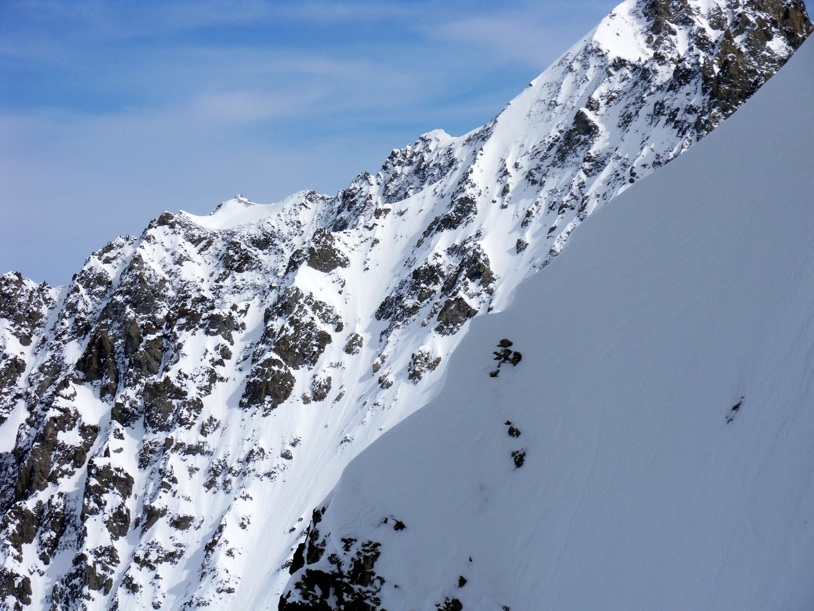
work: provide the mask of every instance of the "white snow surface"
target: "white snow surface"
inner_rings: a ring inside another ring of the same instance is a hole
[[[341,538],[381,542],[381,555],[373,570],[384,579],[382,606],[391,609],[430,609],[455,597],[468,609],[779,609],[814,607],[814,410],[814,44],[807,42],[780,73],[722,127],[676,161],[631,189],[585,223],[569,242],[567,254],[521,286],[507,311],[475,319],[447,367],[443,389],[431,403],[389,431],[351,462],[330,498],[318,531],[329,540],[321,563],[305,568],[330,570],[329,554],[343,555]],[[516,368],[506,363],[494,379],[492,352],[504,337],[524,356]],[[524,466],[516,469],[510,452],[525,450]],[[407,527],[397,532],[383,518],[400,519]],[[518,438],[507,435],[508,420],[522,432]]]

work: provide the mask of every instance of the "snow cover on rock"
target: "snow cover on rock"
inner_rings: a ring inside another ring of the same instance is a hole
[[[337,608],[442,609],[745,609],[810,608],[814,602],[814,486],[810,475],[814,457],[814,242],[814,47],[809,41],[770,84],[715,133],[672,164],[631,189],[585,224],[569,243],[567,254],[522,286],[507,312],[476,319],[450,361],[442,391],[430,404],[381,437],[348,466],[332,496],[315,513],[283,608],[295,608],[298,599]],[[506,351],[523,354],[517,365],[505,361]]]
[[[363,173],[334,197],[304,191],[276,204],[260,205],[238,196],[207,216],[163,213],[137,238],[121,237],[94,253],[68,286],[52,290],[7,273],[0,282],[0,417],[0,578],[0,599],[8,607],[99,608],[275,607],[312,513],[337,481],[345,465],[367,445],[430,400],[472,316],[506,308],[519,282],[554,259],[576,226],[620,192],[680,154],[715,127],[776,72],[812,29],[800,0],[641,0],[625,2],[537,79],[488,125],[457,138],[438,130],[391,154],[376,174]],[[566,311],[549,313],[567,321]]]

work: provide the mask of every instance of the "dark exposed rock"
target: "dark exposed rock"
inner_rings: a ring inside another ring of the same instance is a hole
[[[431,353],[422,350],[411,355],[411,359],[408,365],[408,379],[415,383],[419,382],[427,372],[434,371],[441,362],[442,358],[439,356],[434,357]]]
[[[175,326],[178,331],[192,331],[201,327],[201,322],[205,312],[209,309],[209,305],[205,297],[197,295],[184,298],[180,298],[173,315],[175,320]]]
[[[658,35],[665,33],[665,29],[669,33],[675,32],[670,22],[680,25],[691,25],[695,12],[688,0],[648,0],[643,3],[642,13],[650,22],[650,30],[653,34]]]
[[[458,229],[471,221],[474,217],[477,211],[477,202],[471,195],[463,194],[454,198],[448,211],[434,218],[423,234],[419,244],[433,235],[439,232]]]
[[[568,160],[576,156],[584,157],[588,149],[599,133],[599,129],[597,125],[590,117],[584,109],[580,109],[575,115],[572,126],[564,133],[554,155],[553,160],[554,165],[560,167],[567,163]]]
[[[445,334],[454,334],[461,326],[454,321],[455,311],[447,309],[450,300],[446,299],[446,303],[441,300],[460,293],[478,296],[480,301],[484,301],[492,294],[496,276],[490,266],[489,258],[481,246],[473,239],[468,239],[461,243],[456,243],[446,249],[444,255],[456,263],[454,267],[446,267],[438,263],[428,261],[414,268],[409,276],[403,279],[396,288],[384,299],[375,312],[376,320],[390,320],[390,325],[385,333],[407,324],[415,318],[422,309],[431,304],[428,316],[432,317],[441,312],[444,318],[452,317],[447,324],[437,325],[436,330]],[[478,308],[472,308],[474,317]],[[463,297],[452,299],[455,303]]]
[[[456,258],[460,257],[460,262],[457,267],[446,279],[442,287],[445,293],[450,294],[456,289],[461,288],[464,280],[470,283],[479,285],[487,294],[491,294],[491,287],[496,282],[496,277],[490,266],[490,261],[488,256],[479,244],[470,242],[459,245],[455,245],[447,249],[447,253]]]
[[[463,297],[455,297],[457,298],[447,300],[437,318],[439,324],[434,329],[443,335],[451,335],[457,332],[466,321],[477,314],[477,310],[471,306]]]
[[[145,384],[143,389],[145,423],[150,431],[168,431],[172,428],[174,411],[177,402],[186,397],[186,392],[174,383],[169,376],[165,376],[162,380]]]
[[[72,474],[74,469],[78,469],[84,465],[87,457],[88,452],[96,440],[100,429],[97,425],[83,424],[79,426],[80,445],[76,446],[63,446],[66,451],[62,453],[65,458],[70,460],[70,466],[74,468],[65,470],[60,475]]]
[[[212,454],[212,451],[205,442],[202,442],[191,444],[179,441],[175,443],[172,449],[173,453],[188,456],[208,456]]]
[[[376,320],[390,319],[395,325],[403,324],[409,321],[432,299],[436,297],[446,276],[442,267],[438,264],[424,263],[413,270],[408,278],[403,279],[394,291],[380,304],[375,313]]]
[[[47,311],[54,303],[49,291],[50,287],[45,283],[37,285],[27,280],[17,272],[10,272],[0,276],[0,319],[4,319],[11,323],[11,330],[23,346],[29,346],[43,324]]]
[[[124,334],[124,350],[126,356],[131,357],[135,355],[141,343],[143,337],[139,325],[135,320],[132,320],[125,325]]]
[[[163,338],[159,336],[155,336],[146,339],[142,344],[140,350],[132,357],[132,366],[135,371],[140,372],[146,375],[154,375],[160,372],[162,363],[164,342]]]
[[[38,502],[38,509],[41,515],[39,539],[40,545],[39,557],[43,564],[48,565],[56,553],[64,536],[69,528],[72,517],[65,494],[60,492],[49,498],[43,506]]]
[[[119,379],[119,371],[117,367],[114,351],[114,346],[106,329],[98,329],[91,338],[84,353],[77,363],[76,369],[84,374],[86,380],[93,382],[102,382],[100,389],[100,397],[112,396],[117,390]]]
[[[292,287],[287,289],[281,294],[268,314],[267,323],[270,317],[286,318],[294,316],[302,318],[307,315],[324,324],[336,327],[340,326],[341,320],[335,310],[328,304],[315,298],[312,294],[305,295],[298,287]]]
[[[14,611],[21,611],[26,606],[30,605],[32,602],[31,596],[32,592],[30,577],[17,574],[10,570],[5,568],[0,568],[0,600],[4,600],[13,599],[15,602],[13,607]]]
[[[126,589],[129,592],[133,594],[138,593],[141,589],[139,585],[135,580],[132,575],[127,574],[122,580],[122,584]]]
[[[358,353],[364,345],[364,341],[361,335],[354,333],[349,336],[349,337],[345,346],[344,351],[346,354],[353,355]]]
[[[126,507],[125,502],[132,494],[135,479],[121,467],[113,467],[102,459],[98,462],[92,458],[88,467],[88,479],[85,485],[81,517],[97,515],[108,512],[107,520],[113,528],[111,534],[114,539],[127,533],[129,529],[129,511]],[[109,503],[105,496],[109,494],[113,494],[118,497],[118,503]]]
[[[305,263],[308,258],[304,249],[300,248],[300,249],[295,250],[289,258],[284,275],[287,276],[291,273],[297,270]]]
[[[173,228],[177,227],[176,218],[172,213],[168,211],[164,211],[159,217],[150,223],[150,227],[166,227]]]
[[[137,400],[131,397],[119,397],[116,401],[111,411],[112,420],[120,424],[124,427],[130,427],[138,421],[143,416],[144,410],[144,405],[143,401]]]
[[[349,187],[339,193],[337,197],[338,205],[336,212],[336,218],[331,229],[333,233],[347,230],[350,226],[354,226],[360,221],[365,219],[374,206],[371,190],[373,185],[373,178],[369,173],[365,172],[356,177]]]
[[[187,396],[187,398],[179,403],[179,409],[176,415],[176,422],[177,426],[189,429],[193,428],[199,421],[200,415],[203,410],[204,406],[202,399],[196,396]]]
[[[308,250],[307,264],[311,267],[324,273],[328,273],[339,267],[347,267],[349,264],[349,260],[335,245],[335,241],[332,234],[322,229],[318,229],[315,233],[312,239],[312,244]]]
[[[320,509],[316,508],[312,513],[312,519],[307,531],[306,540],[307,543],[305,561],[309,564],[314,564],[320,560],[324,553],[324,546],[319,545],[320,532],[317,528],[325,512],[326,508],[324,507]]]
[[[168,511],[166,507],[157,507],[153,505],[146,504],[142,512],[143,520],[141,523],[141,532],[145,533],[151,529],[160,518],[166,515]]]
[[[0,366],[0,383],[5,387],[13,385],[17,380],[21,374],[25,371],[26,365],[25,361],[18,357],[10,356]]]
[[[65,575],[55,587],[52,596],[54,603],[63,604],[76,599],[78,592],[85,588],[88,590],[101,592],[105,595],[109,594],[113,585],[112,572],[119,563],[119,557],[114,546],[102,546],[89,551],[90,557],[83,553],[77,554],[74,558],[71,571]]]
[[[226,279],[229,273],[234,273],[238,274],[260,268],[260,263],[257,256],[252,249],[248,248],[238,241],[235,241],[230,243],[224,254],[222,261],[223,270],[222,279]]]
[[[63,368],[62,360],[53,355],[41,364],[37,370],[30,375],[29,380],[30,384],[35,388],[36,395],[41,398],[45,398],[46,393],[59,378]]]
[[[735,417],[741,408],[743,404],[745,397],[742,396],[737,403],[734,404],[730,409],[729,413],[727,414],[726,421],[727,424],[731,423],[735,418]]]
[[[511,454],[515,467],[515,468],[519,468],[523,466],[525,461],[526,454],[526,450],[516,450],[511,452]]]
[[[494,360],[497,361],[497,368],[489,373],[491,377],[498,377],[501,366],[508,363],[514,366],[518,365],[522,359],[522,355],[520,352],[511,350],[510,347],[514,344],[509,340],[504,338],[498,343],[499,350],[493,352]]]
[[[208,436],[215,431],[221,426],[221,422],[213,416],[209,416],[205,421],[200,424],[200,432],[204,437]]]
[[[26,369],[26,364],[24,360],[13,355],[4,355],[0,356],[0,389],[11,394],[8,390],[12,388],[17,382]],[[6,419],[3,416],[3,421]]]
[[[206,490],[210,490],[221,487],[227,488],[231,486],[231,481],[228,476],[229,472],[228,464],[222,459],[218,459],[211,462],[207,470],[207,479],[204,483],[204,487]]]
[[[441,603],[435,606],[441,611],[463,611],[463,606],[461,602],[456,598],[452,598],[448,597]]]
[[[313,367],[326,348],[332,341],[330,333],[319,328],[313,322],[294,319],[287,322],[277,335],[273,346],[273,350],[285,364],[294,369],[298,369],[304,366]]]
[[[324,401],[328,396],[332,387],[332,379],[330,375],[325,377],[318,377],[313,380],[311,391],[311,397],[313,401],[318,402]]]
[[[120,505],[113,509],[109,516],[105,521],[105,525],[112,538],[114,541],[124,536],[129,532],[130,526],[130,510],[123,505]]]
[[[336,330],[342,328],[341,320],[332,307],[310,295],[305,295],[301,290],[294,288],[283,292],[273,307],[267,313],[268,321],[272,316],[283,322],[277,327],[267,327],[261,339],[261,346],[271,346],[272,351],[290,368],[299,369],[305,366],[313,367],[326,348],[332,341],[331,334],[321,327],[331,325]],[[264,359],[261,351],[257,360]]]
[[[433,156],[434,137],[429,134],[421,137],[416,143],[401,150],[394,150],[383,165],[382,172],[386,178],[383,187],[383,202],[392,203],[400,201],[419,191],[428,185],[432,184],[453,170],[457,161],[454,155],[446,154],[440,158]]]
[[[187,530],[191,527],[195,520],[195,517],[190,515],[179,515],[173,517],[170,521],[170,526],[177,530]]]
[[[36,436],[33,443],[25,455],[19,457],[20,466],[17,475],[15,490],[15,499],[24,499],[34,492],[44,490],[49,481],[57,482],[60,477],[72,474],[84,464],[88,450],[95,440],[99,428],[92,425],[82,425],[77,428],[81,442],[78,446],[59,442],[58,437],[60,432],[71,430],[77,427],[78,415],[75,411],[63,411],[48,419]]]
[[[805,5],[801,0],[755,0],[750,3],[752,10],[748,16],[744,13],[725,31],[719,47],[713,58],[705,63],[702,75],[702,91],[707,101],[695,127],[701,136],[712,130],[722,120],[730,115],[785,63],[786,58],[768,50],[777,33],[791,49],[797,49],[813,30]],[[726,21],[719,21],[719,29],[725,27]]]
[[[341,551],[326,556],[328,541],[331,535],[323,536],[320,532],[319,527],[326,508],[315,509],[304,540],[296,549],[289,568],[294,585],[288,593],[283,596],[279,604],[279,609],[380,609],[382,602],[379,594],[386,580],[374,571],[381,552],[381,543],[370,540],[361,542],[353,537],[341,538]],[[391,516],[382,519],[380,525],[389,529],[392,522],[393,531],[400,532],[406,529],[404,522]]]
[[[289,596],[285,595],[281,598],[278,609],[282,610],[303,609],[341,609],[368,610],[373,611],[380,608],[381,600],[378,595],[385,581],[375,573],[374,568],[380,554],[380,543],[368,541],[356,546],[354,540],[345,540],[349,561],[347,567],[338,556],[331,556],[331,563],[335,566],[330,572],[317,569],[305,568],[295,586],[302,601],[289,601]]]
[[[214,312],[207,316],[204,330],[206,334],[211,336],[218,335],[225,339],[231,344],[234,342],[233,337],[233,332],[237,330],[245,330],[245,324],[240,321],[235,313],[231,311],[229,312]]]
[[[3,517],[3,530],[9,532],[7,539],[18,553],[22,554],[22,545],[32,543],[37,535],[39,524],[39,518],[36,513],[21,504],[15,504]]]
[[[169,549],[157,541],[153,540],[138,549],[134,557],[133,561],[136,566],[156,571],[159,565],[168,563],[171,564],[177,564],[183,556],[184,546],[179,543],[175,543],[172,549]]]
[[[253,367],[241,399],[241,407],[263,405],[268,402],[272,410],[289,398],[293,390],[295,379],[288,368],[281,360],[271,357]]]

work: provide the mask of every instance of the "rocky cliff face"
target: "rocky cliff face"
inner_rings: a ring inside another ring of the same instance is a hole
[[[349,460],[384,431],[427,402],[470,317],[506,306],[519,282],[559,254],[574,227],[624,189],[681,153],[726,118],[781,66],[812,30],[802,2],[774,0],[626,1],[485,126],[457,139],[437,130],[391,154],[376,174],[364,173],[333,197],[303,191],[278,204],[258,205],[238,196],[206,217],[164,213],[137,238],[120,238],[94,253],[68,286],[53,290],[8,273],[0,279],[0,414],[3,418],[0,463],[0,596],[10,608],[32,605],[59,608],[194,608],[207,605],[273,606],[281,592],[308,521]],[[363,567],[376,550],[358,548]]]

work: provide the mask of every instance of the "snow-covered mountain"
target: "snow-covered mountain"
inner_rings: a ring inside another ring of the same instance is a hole
[[[295,600],[311,601],[309,608],[343,608],[434,609],[806,609],[814,606],[814,487],[811,476],[814,459],[814,241],[814,47],[809,41],[773,81],[726,124],[682,158],[635,187],[589,221],[550,269],[524,283],[508,311],[476,320],[451,359],[442,391],[430,404],[384,435],[349,465],[332,496],[315,511],[284,608],[299,608]]]
[[[473,316],[507,308],[519,283],[555,258],[576,226],[626,188],[680,154],[731,114],[781,67],[812,29],[800,0],[628,0],[516,97],[491,123],[460,138],[437,131],[390,155],[376,175],[362,174],[334,197],[303,191],[278,204],[258,205],[238,196],[207,216],[164,213],[137,238],[119,238],[93,254],[67,287],[51,288],[9,273],[0,278],[0,451],[0,596],[8,607],[99,608],[276,607],[315,507],[320,507],[349,461],[378,437],[431,399]],[[566,325],[570,314],[553,310],[544,313]]]

